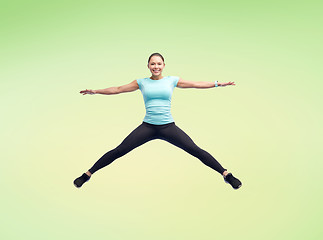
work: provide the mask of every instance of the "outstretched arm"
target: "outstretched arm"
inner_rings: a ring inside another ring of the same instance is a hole
[[[209,88],[216,87],[216,83],[217,85],[222,87],[230,85],[235,85],[235,83],[233,82],[220,83],[216,81],[214,82],[208,82],[202,81],[198,82],[182,80],[184,79],[180,78],[177,84],[177,87],[182,88]]]
[[[140,89],[136,80],[135,80],[131,82],[131,83],[117,87],[112,87],[104,89],[94,90],[89,90],[87,89],[79,92],[84,95],[87,94],[103,94],[108,95],[117,94],[121,93],[134,91],[138,89]]]

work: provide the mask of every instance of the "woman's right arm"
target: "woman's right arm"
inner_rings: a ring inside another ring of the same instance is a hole
[[[131,82],[131,83],[117,87],[112,87],[104,89],[94,90],[89,90],[87,89],[79,92],[84,95],[87,94],[102,94],[109,95],[122,93],[127,92],[131,92],[136,90],[139,89],[139,86],[136,80],[135,80]]]

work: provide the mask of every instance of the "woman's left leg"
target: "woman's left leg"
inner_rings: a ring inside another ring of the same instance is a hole
[[[227,169],[223,168],[219,162],[210,154],[206,151],[197,146],[193,141],[186,133],[173,123],[171,124],[165,128],[160,129],[159,134],[160,139],[164,140],[180,148],[194,156],[200,160],[206,165],[213,169],[222,175]]]

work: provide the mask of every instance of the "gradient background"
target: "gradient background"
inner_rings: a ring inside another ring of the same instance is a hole
[[[1,161],[1,239],[117,239],[159,240],[260,239],[322,239],[322,155],[322,49],[322,3],[318,1],[144,1],[24,1],[2,0],[0,7]],[[91,167],[103,154],[119,145],[128,134],[142,122],[145,114],[144,102],[140,91],[116,95],[82,95],[78,92],[85,89],[99,89],[127,84],[136,79],[150,76],[146,61],[152,52],[160,52],[165,58],[164,76],[173,75],[192,81],[234,81],[237,85],[223,88],[197,89],[174,89],[172,104],[172,114],[177,125],[187,133],[197,145],[209,152],[225,167],[243,181],[243,187],[236,192],[224,182],[221,176],[184,151],[162,140],[155,140],[142,145],[98,172],[80,190],[74,187],[73,180]]]

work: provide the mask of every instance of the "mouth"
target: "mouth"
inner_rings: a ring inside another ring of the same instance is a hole
[[[153,70],[154,73],[158,73],[160,71],[158,70]]]

